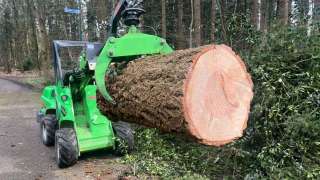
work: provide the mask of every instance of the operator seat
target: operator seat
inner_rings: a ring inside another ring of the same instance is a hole
[[[86,44],[86,52],[89,68],[91,70],[95,70],[97,59],[104,46],[104,44],[96,42],[90,42]]]

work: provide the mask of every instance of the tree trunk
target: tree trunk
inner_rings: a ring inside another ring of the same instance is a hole
[[[258,0],[251,0],[251,22],[253,26],[257,29],[258,27],[258,16],[259,18],[258,13]]]
[[[43,72],[45,77],[50,80],[50,76],[49,72],[51,61],[50,62],[49,51],[49,41],[48,36],[46,30],[45,20],[44,17],[45,5],[43,4],[44,2],[40,0],[34,0],[34,10],[36,19],[37,27],[37,34],[38,54],[38,59],[43,62],[42,64],[42,68],[41,68]]]
[[[161,10],[162,14],[161,16],[162,20],[161,21],[162,32],[162,36],[165,40],[166,39],[167,29],[166,24],[167,26],[166,19],[166,0],[161,0]]]
[[[195,45],[196,47],[201,46],[202,41],[201,38],[202,33],[201,16],[201,0],[194,0],[194,24],[195,32],[194,30],[195,36]]]
[[[88,38],[88,2],[86,1],[79,0],[81,1],[78,3],[82,4],[80,5],[81,9],[81,22],[82,20],[81,26],[83,27],[80,27],[82,31],[82,35],[81,39],[85,41],[86,41],[90,40]]]
[[[97,33],[99,38],[99,41],[103,42],[106,41],[107,36],[106,34],[106,30],[103,28],[102,27],[106,24],[104,24],[107,18],[105,17],[109,17],[110,14],[111,16],[111,9],[113,9],[114,5],[114,0],[110,1],[112,2],[107,3],[104,1],[98,0],[94,0],[96,1],[93,1],[95,6],[97,7],[96,10],[96,17],[98,25],[98,29]]]
[[[288,3],[288,25],[291,25],[291,20],[293,16],[292,9],[293,11],[292,7],[293,9],[292,4],[292,0],[289,0]]]
[[[288,23],[288,0],[279,0],[278,3],[278,11],[279,21],[282,23],[280,24],[287,25]]]
[[[313,11],[314,15],[314,20],[317,22],[315,23],[319,23],[320,19],[320,0],[314,0],[314,13]]]
[[[211,41],[214,42],[215,40],[215,33],[216,29],[215,25],[216,21],[216,0],[212,0],[211,3],[212,1],[211,10]]]
[[[313,18],[313,22],[315,29],[316,33],[319,33],[320,31],[320,0],[314,0],[314,7]]]
[[[31,48],[31,54],[33,59],[35,60],[36,64],[38,70],[41,71],[41,63],[38,58],[38,49],[37,38],[37,34],[35,22],[36,19],[33,11],[34,11],[33,5],[31,1],[32,0],[27,0],[27,4],[29,19],[29,26],[31,29],[30,42],[32,47]]]
[[[313,0],[308,0],[308,4],[307,2],[308,7],[308,11],[307,15],[308,17],[307,22],[306,26],[307,24],[307,35],[310,36],[312,32],[313,28],[313,10],[314,12]]]
[[[273,21],[274,23],[275,17],[278,18],[277,12],[278,14],[278,8],[277,4],[278,0],[267,0],[267,13],[268,11],[267,18],[267,28],[268,30],[272,28],[269,27],[273,27],[272,26]]]
[[[226,23],[225,25],[226,21],[225,14],[226,4],[226,0],[219,0],[220,2],[220,17],[221,21],[222,35],[224,42],[227,43],[227,38]]]
[[[296,1],[296,7],[297,11],[296,14],[298,21],[297,21],[300,26],[302,26],[306,27],[308,25],[309,13],[308,15],[309,9],[309,0],[299,0],[301,1]]]
[[[126,68],[118,69],[118,76],[111,75],[106,77],[107,88],[110,94],[117,103],[111,104],[104,101],[101,96],[98,96],[98,103],[102,112],[109,118],[115,121],[120,120],[159,129],[164,132],[176,132],[190,136],[203,144],[219,146],[233,141],[233,140],[242,136],[243,131],[246,127],[250,105],[253,95],[252,89],[253,85],[250,77],[242,60],[228,47],[224,45],[218,45],[216,46],[208,46],[192,49],[177,51],[169,55],[154,56],[142,58],[133,62],[127,64]]]
[[[20,32],[21,30],[21,25],[18,21],[19,15],[16,3],[16,0],[13,0],[11,1],[12,3],[13,16],[14,22],[14,29],[15,27],[13,42],[14,40],[14,49],[13,51],[15,55],[14,59],[15,63],[14,64],[16,68],[19,67],[22,72],[24,71],[22,65],[23,61],[22,52],[22,42],[19,42],[23,39],[21,37],[22,33]]]
[[[178,30],[177,35],[177,39],[178,49],[182,49],[185,48],[185,39],[184,32],[185,28],[184,30],[183,17],[183,1],[181,0],[179,0],[177,1],[178,5],[178,19],[177,28]]]
[[[260,22],[260,30],[265,33],[267,32],[267,17],[268,11],[267,0],[261,0],[261,14],[260,19],[261,17]]]
[[[9,74],[12,72],[11,62],[12,58],[11,59],[12,55],[11,57],[12,53],[12,46],[10,40],[6,40],[6,48],[3,49],[5,49],[4,53],[5,51],[4,56],[5,68],[5,72]]]
[[[5,72],[9,74],[10,73],[12,72],[11,59],[12,61],[12,43],[11,41],[12,37],[12,33],[11,14],[11,10],[7,6],[3,11],[3,16],[4,20],[3,25],[3,32],[1,32],[4,36],[3,43],[4,41],[4,46],[2,50],[3,51],[1,55],[2,55],[4,60]]]
[[[189,27],[189,48],[192,48],[193,46],[193,36],[194,26],[193,28],[194,24],[194,1],[192,0],[190,0],[191,8],[191,19]]]

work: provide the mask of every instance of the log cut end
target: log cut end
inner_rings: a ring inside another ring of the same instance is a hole
[[[215,146],[221,146],[231,142],[243,135],[243,132],[246,128],[250,110],[250,106],[253,96],[253,85],[251,77],[248,73],[243,61],[228,47],[224,45],[215,45],[205,49],[194,58],[192,68],[187,75],[187,79],[184,84],[184,88],[183,107],[188,129],[190,133],[198,139],[203,144]]]

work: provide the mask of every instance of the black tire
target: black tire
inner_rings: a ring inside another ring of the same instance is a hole
[[[77,162],[79,153],[78,148],[77,140],[76,138],[76,134],[73,128],[62,128],[56,131],[55,141],[56,159],[57,164],[59,168],[65,168],[69,167],[73,165]]]
[[[121,156],[131,153],[134,149],[134,133],[130,126],[130,124],[124,122],[118,121],[120,122],[113,122],[112,124],[114,132],[116,136],[115,145],[115,151],[114,151],[116,155]]]
[[[57,122],[55,116],[56,115],[47,115],[43,117],[40,122],[40,128],[41,138],[44,145],[49,146],[53,146],[55,141],[55,132],[57,128]]]

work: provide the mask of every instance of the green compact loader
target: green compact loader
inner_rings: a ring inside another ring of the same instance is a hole
[[[142,56],[148,56],[158,54],[166,54],[170,53],[174,50],[167,44],[165,40],[159,37],[142,33],[138,29],[140,16],[145,12],[142,8],[142,0],[120,0],[117,5],[113,14],[109,27],[108,38],[105,44],[80,41],[65,41],[61,40],[53,41],[53,52],[54,60],[53,64],[55,76],[55,84],[44,88],[41,98],[43,103],[43,106],[37,115],[37,121],[39,122],[41,131],[41,139],[46,146],[55,146],[57,165],[61,168],[69,167],[76,163],[80,155],[86,152],[102,149],[114,149],[116,153],[121,155],[130,152],[134,146],[134,141],[133,132],[130,128],[130,126],[119,119],[110,119],[99,112],[96,94],[98,90],[108,103],[118,103],[109,94],[106,88],[105,79],[106,73],[112,73],[112,64],[127,63],[136,59]],[[68,50],[71,48],[79,48],[79,58],[74,59],[70,53],[65,53],[64,49]],[[127,33],[123,35],[119,35],[119,26],[121,21],[127,29]]]

